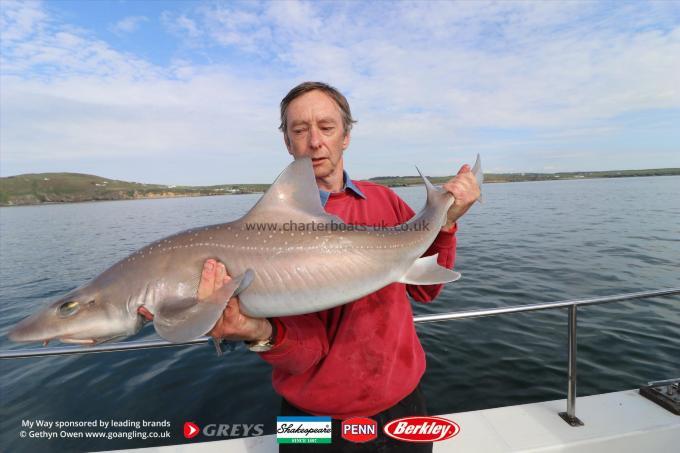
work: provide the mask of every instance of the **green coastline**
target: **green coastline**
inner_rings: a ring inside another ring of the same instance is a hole
[[[37,174],[25,174],[0,178],[0,206],[13,206],[100,201],[223,195],[233,195],[264,192],[270,184],[228,184],[208,186],[182,186],[140,183],[109,179],[98,176],[78,173],[39,173]],[[539,181],[555,181],[602,178],[643,177],[680,175],[680,168],[663,168],[661,169],[623,170],[587,172],[537,173],[484,173],[485,183],[497,183]],[[370,178],[369,181],[392,187],[402,187],[422,184],[420,176],[385,176]],[[453,176],[429,177],[434,184],[442,184]]]

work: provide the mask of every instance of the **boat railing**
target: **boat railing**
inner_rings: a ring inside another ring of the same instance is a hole
[[[568,359],[567,407],[565,412],[560,412],[559,416],[572,426],[582,426],[583,424],[576,416],[577,352],[577,312],[579,307],[583,306],[675,295],[680,294],[680,288],[662,289],[590,298],[549,302],[493,308],[425,315],[414,317],[414,323],[426,323],[475,318],[543,310],[563,308],[568,309],[567,341]],[[99,353],[200,345],[204,345],[210,338],[205,336],[185,343],[172,343],[162,340],[132,341],[119,343],[104,344],[87,347],[48,347],[40,349],[17,350],[5,351],[0,352],[0,359],[14,359],[64,355]]]

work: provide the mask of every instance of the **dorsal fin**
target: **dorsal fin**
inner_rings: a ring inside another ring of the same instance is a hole
[[[245,222],[309,222],[314,221],[318,223],[341,222],[338,218],[327,214],[321,204],[319,193],[314,174],[311,158],[307,157],[296,159],[281,173],[259,201],[255,205],[241,220]]]

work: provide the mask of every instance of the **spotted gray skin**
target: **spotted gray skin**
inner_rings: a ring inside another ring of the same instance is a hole
[[[422,211],[403,226],[379,229],[352,227],[325,212],[320,202],[310,158],[301,158],[290,164],[247,215],[233,222],[191,229],[154,242],[115,264],[91,281],[19,323],[9,334],[11,340],[19,342],[44,342],[56,339],[69,343],[93,344],[121,339],[136,334],[146,321],[137,311],[143,306],[154,315],[154,324],[160,336],[174,342],[187,341],[207,333],[220,316],[230,296],[239,293],[242,311],[249,316],[260,317],[286,316],[320,311],[358,299],[391,283],[434,284],[454,281],[461,275],[438,265],[435,257],[420,258],[435,238],[446,219],[446,212],[454,201],[452,194],[433,187],[426,178],[427,202]],[[195,299],[203,264],[209,257],[225,263],[233,281],[205,302]],[[473,171],[481,185],[482,175],[478,157]]]

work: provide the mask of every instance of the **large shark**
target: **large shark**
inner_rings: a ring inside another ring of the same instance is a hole
[[[245,216],[233,222],[191,229],[154,242],[118,262],[95,278],[22,321],[9,332],[9,339],[19,342],[47,342],[52,340],[89,345],[118,340],[136,334],[147,320],[137,312],[143,306],[154,315],[154,327],[161,337],[172,342],[184,342],[206,334],[220,317],[230,297],[239,294],[241,311],[252,317],[274,317],[316,312],[353,301],[394,282],[425,285],[451,282],[460,278],[460,273],[437,265],[437,256],[420,257],[432,243],[446,219],[446,212],[455,200],[451,194],[434,186],[421,174],[427,190],[427,201],[424,208],[407,223],[393,228],[374,228],[348,225],[325,212],[321,204],[310,158],[300,158],[291,163]],[[196,295],[203,263],[209,257],[224,262],[232,279],[208,299],[198,301]],[[483,176],[478,155],[472,171],[481,185]]]

